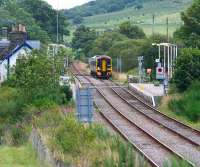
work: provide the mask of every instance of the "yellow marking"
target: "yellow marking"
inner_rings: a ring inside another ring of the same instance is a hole
[[[144,91],[145,88],[144,85],[139,85],[139,89],[142,91]]]
[[[103,59],[102,62],[102,72],[106,72],[107,68],[106,65],[107,63],[105,59]]]

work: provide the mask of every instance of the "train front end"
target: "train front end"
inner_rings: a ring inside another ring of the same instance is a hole
[[[96,65],[96,74],[98,78],[107,79],[109,79],[112,75],[112,59],[108,56],[100,56],[97,58]]]

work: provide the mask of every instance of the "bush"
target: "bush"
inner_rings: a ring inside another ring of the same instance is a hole
[[[185,48],[187,49],[183,49],[177,61],[176,68],[173,80],[175,84],[179,91],[184,91],[188,89],[194,80],[199,80],[200,82],[200,50],[191,48]]]
[[[62,153],[70,153],[74,155],[81,154],[84,149],[85,148],[90,147],[91,143],[94,141],[95,137],[95,135],[92,129],[90,128],[85,128],[82,123],[77,122],[74,118],[68,117],[67,116],[66,120],[62,121],[61,125],[57,128],[55,135],[56,143],[59,148],[64,152]]]
[[[170,109],[175,112],[179,115],[181,115],[186,117],[190,120],[196,122],[200,120],[200,102],[199,104],[200,98],[200,82],[194,82],[191,87],[185,92],[181,98],[177,100],[175,99],[172,100],[169,104]]]
[[[120,33],[126,35],[128,38],[133,39],[140,39],[145,38],[145,34],[141,28],[135,25],[131,25],[131,22],[129,21],[125,21],[127,22],[122,23],[119,28],[120,28]]]
[[[7,87],[4,87],[0,88],[0,120],[1,124],[6,123],[15,123],[20,120],[22,119],[25,114],[22,110],[23,104],[21,97],[20,98],[19,93],[16,89]]]
[[[73,94],[72,93],[72,89],[71,91],[70,86],[62,86],[61,89],[61,93],[65,93],[64,94],[62,102],[63,104],[66,103],[66,102],[71,100]]]
[[[25,126],[27,125],[7,125],[3,130],[1,138],[1,143],[4,144],[14,146],[18,146],[23,144],[27,142],[28,140],[29,135],[28,131],[29,132],[27,127]]]

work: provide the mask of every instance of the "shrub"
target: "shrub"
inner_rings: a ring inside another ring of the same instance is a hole
[[[61,89],[61,93],[65,93],[64,94],[62,102],[63,104],[66,103],[66,102],[71,100],[73,94],[72,93],[72,89],[71,91],[70,87],[65,85],[66,86],[62,86]]]
[[[200,50],[191,48],[185,48],[187,49],[183,49],[177,61],[176,68],[173,81],[174,81],[175,84],[179,91],[183,91],[187,90],[194,80],[200,80]]]
[[[111,136],[107,129],[106,129],[99,125],[96,125],[93,129],[93,130],[97,137],[98,138],[103,141],[104,141],[108,140]]]
[[[4,144],[15,146],[18,146],[23,144],[27,142],[28,140],[29,134],[26,128],[25,129],[25,124],[24,126],[14,125],[7,125],[6,128],[3,129],[2,140],[1,142]]]
[[[131,25],[131,22],[129,21],[125,21],[127,22],[122,23],[119,28],[120,28],[120,33],[125,35],[129,38],[134,39],[140,39],[145,38],[145,34],[141,28],[135,25]]]
[[[200,98],[200,82],[194,82],[190,88],[185,92],[184,92],[183,96],[179,99],[173,99],[169,104],[170,109],[179,115],[182,115],[186,117],[190,120],[195,122],[200,120],[200,102],[199,104]]]
[[[22,110],[23,104],[21,97],[20,98],[19,93],[16,89],[7,87],[3,87],[1,88],[0,89],[0,118],[1,124],[6,123],[14,123],[22,119],[25,114]]]
[[[90,147],[91,143],[94,141],[95,137],[95,135],[92,129],[90,128],[85,128],[82,123],[77,122],[74,118],[68,117],[61,123],[61,124],[57,129],[55,135],[56,143],[59,148],[64,152],[62,153],[71,153],[74,155],[76,155],[80,153],[84,150],[84,148]]]

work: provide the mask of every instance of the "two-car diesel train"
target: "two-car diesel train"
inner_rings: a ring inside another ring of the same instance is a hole
[[[89,59],[89,63],[91,75],[97,77],[97,78],[108,79],[112,76],[112,61],[111,57],[104,55],[97,55]]]

